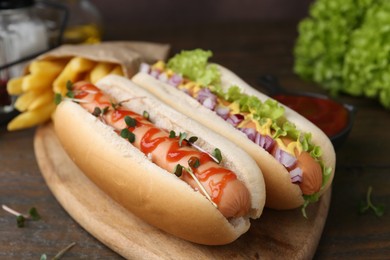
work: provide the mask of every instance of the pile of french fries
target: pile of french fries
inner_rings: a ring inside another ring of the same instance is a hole
[[[124,76],[121,66],[117,64],[105,62],[96,62],[80,57],[73,57],[73,58],[50,60],[36,60],[31,63],[28,68],[28,74],[9,80],[7,87],[8,94],[18,96],[14,105],[17,110],[22,112],[6,125],[9,131],[13,131],[36,126],[50,120],[51,116],[55,109],[54,97],[57,92],[64,96],[67,91],[66,86],[67,82],[87,81],[92,83],[96,83],[100,79],[109,74],[115,74]]]

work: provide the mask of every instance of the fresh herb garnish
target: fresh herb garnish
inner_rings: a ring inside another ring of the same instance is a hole
[[[361,201],[359,209],[359,213],[363,214],[364,213],[371,209],[372,209],[376,216],[379,217],[383,216],[384,212],[384,205],[380,204],[378,205],[374,205],[372,202],[371,198],[372,190],[372,186],[369,186],[368,189],[365,200]]]
[[[60,259],[67,251],[68,251],[74,246],[76,245],[76,242],[73,242],[66,247],[60,251],[51,259],[56,260]],[[47,259],[47,255],[46,254],[42,254],[40,258],[40,260],[45,260]]]
[[[96,117],[100,116],[102,112],[100,108],[99,107],[95,107],[93,113],[92,111],[92,115],[94,115]]]
[[[220,149],[216,148],[215,148],[212,154],[212,156],[216,159],[218,164],[222,161],[222,155]]]
[[[135,137],[134,133],[133,133],[126,128],[125,128],[121,130],[120,135],[122,137],[126,139],[131,143],[133,143],[135,141]]]
[[[197,168],[201,165],[200,164],[199,158],[193,156],[191,157],[190,157],[188,161],[188,165],[192,168]]]
[[[57,105],[59,105],[62,101],[62,95],[59,93],[55,93],[54,99],[54,103]]]
[[[129,116],[125,116],[124,119],[127,126],[131,127],[135,127],[137,123],[136,119],[133,118]]]
[[[150,116],[148,112],[147,111],[143,111],[143,117],[148,120],[149,120]]]
[[[195,143],[198,139],[198,137],[194,136],[193,136],[189,138],[188,141],[188,142],[192,144],[193,143]]]
[[[174,169],[173,173],[178,177],[181,177],[183,169],[183,166],[179,164],[177,164]]]
[[[184,141],[187,136],[187,133],[183,132],[185,133],[180,133],[179,136],[179,146],[181,147],[182,146],[182,142]]]
[[[73,84],[69,79],[66,84],[66,90],[67,88],[66,96],[70,98],[74,98],[73,85]]]
[[[20,227],[20,228],[25,226],[26,219],[27,220],[31,220],[36,221],[40,219],[41,219],[41,217],[35,207],[33,207],[29,210],[29,214],[23,214],[12,209],[5,205],[2,205],[2,208],[9,213],[10,213],[16,216],[16,218],[17,226]]]
[[[169,133],[169,138],[175,138],[176,136],[176,134],[172,129]]]
[[[101,108],[97,107],[95,107],[93,113],[92,111],[92,115],[96,116],[97,117],[105,115],[108,111],[109,107],[107,105],[104,109],[103,107],[103,111]]]

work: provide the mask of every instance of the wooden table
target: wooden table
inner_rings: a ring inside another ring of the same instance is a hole
[[[390,155],[390,114],[375,101],[366,99],[341,96],[340,100],[355,105],[358,109],[355,125],[348,139],[337,151],[337,165],[329,214],[315,258],[320,259],[336,258],[341,259],[384,259],[390,257],[390,202]],[[76,246],[64,256],[64,259],[119,259],[121,258],[82,229],[60,206],[44,182],[34,156],[33,141],[35,128],[16,132],[7,132],[4,126],[0,127],[0,203],[25,212],[34,205],[43,217],[40,221],[28,222],[26,228],[17,228],[14,217],[0,209],[0,259],[37,259],[44,253],[51,256],[72,242],[78,242]],[[204,25],[144,28],[127,26],[106,26],[106,40],[141,40],[168,43],[172,45],[172,53],[184,49],[202,48],[214,50],[213,60],[231,69],[255,87],[259,74],[272,74],[278,77],[283,86],[296,90],[305,90],[324,93],[321,89],[314,84],[303,81],[292,72],[293,61],[292,50],[296,36],[296,22],[260,23]],[[358,214],[358,205],[365,197],[369,186],[373,187],[372,200],[377,204],[385,204],[386,208],[385,216],[378,218],[372,212],[362,215]]]

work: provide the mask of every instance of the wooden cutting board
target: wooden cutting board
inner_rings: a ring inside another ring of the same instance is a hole
[[[205,246],[191,243],[174,237],[147,224],[123,208],[98,189],[75,165],[62,148],[55,134],[51,123],[38,128],[34,140],[34,146],[37,160],[43,176],[48,186],[63,208],[86,230],[100,241],[125,258],[136,259],[186,259],[190,257],[196,259],[309,259],[313,257],[325,223],[329,207],[331,192],[327,192],[317,204],[309,206],[307,213],[310,219],[305,219],[302,215],[300,209],[287,211],[277,211],[265,209],[260,219],[253,221],[250,230],[233,243],[222,246]]]

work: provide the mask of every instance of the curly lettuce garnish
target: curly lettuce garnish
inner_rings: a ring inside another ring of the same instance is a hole
[[[220,80],[220,73],[215,65],[209,65],[208,60],[212,55],[212,51],[205,51],[201,49],[196,49],[191,51],[182,51],[180,54],[176,55],[168,61],[167,66],[170,69],[176,72],[180,72],[184,76],[204,86],[219,84]]]

